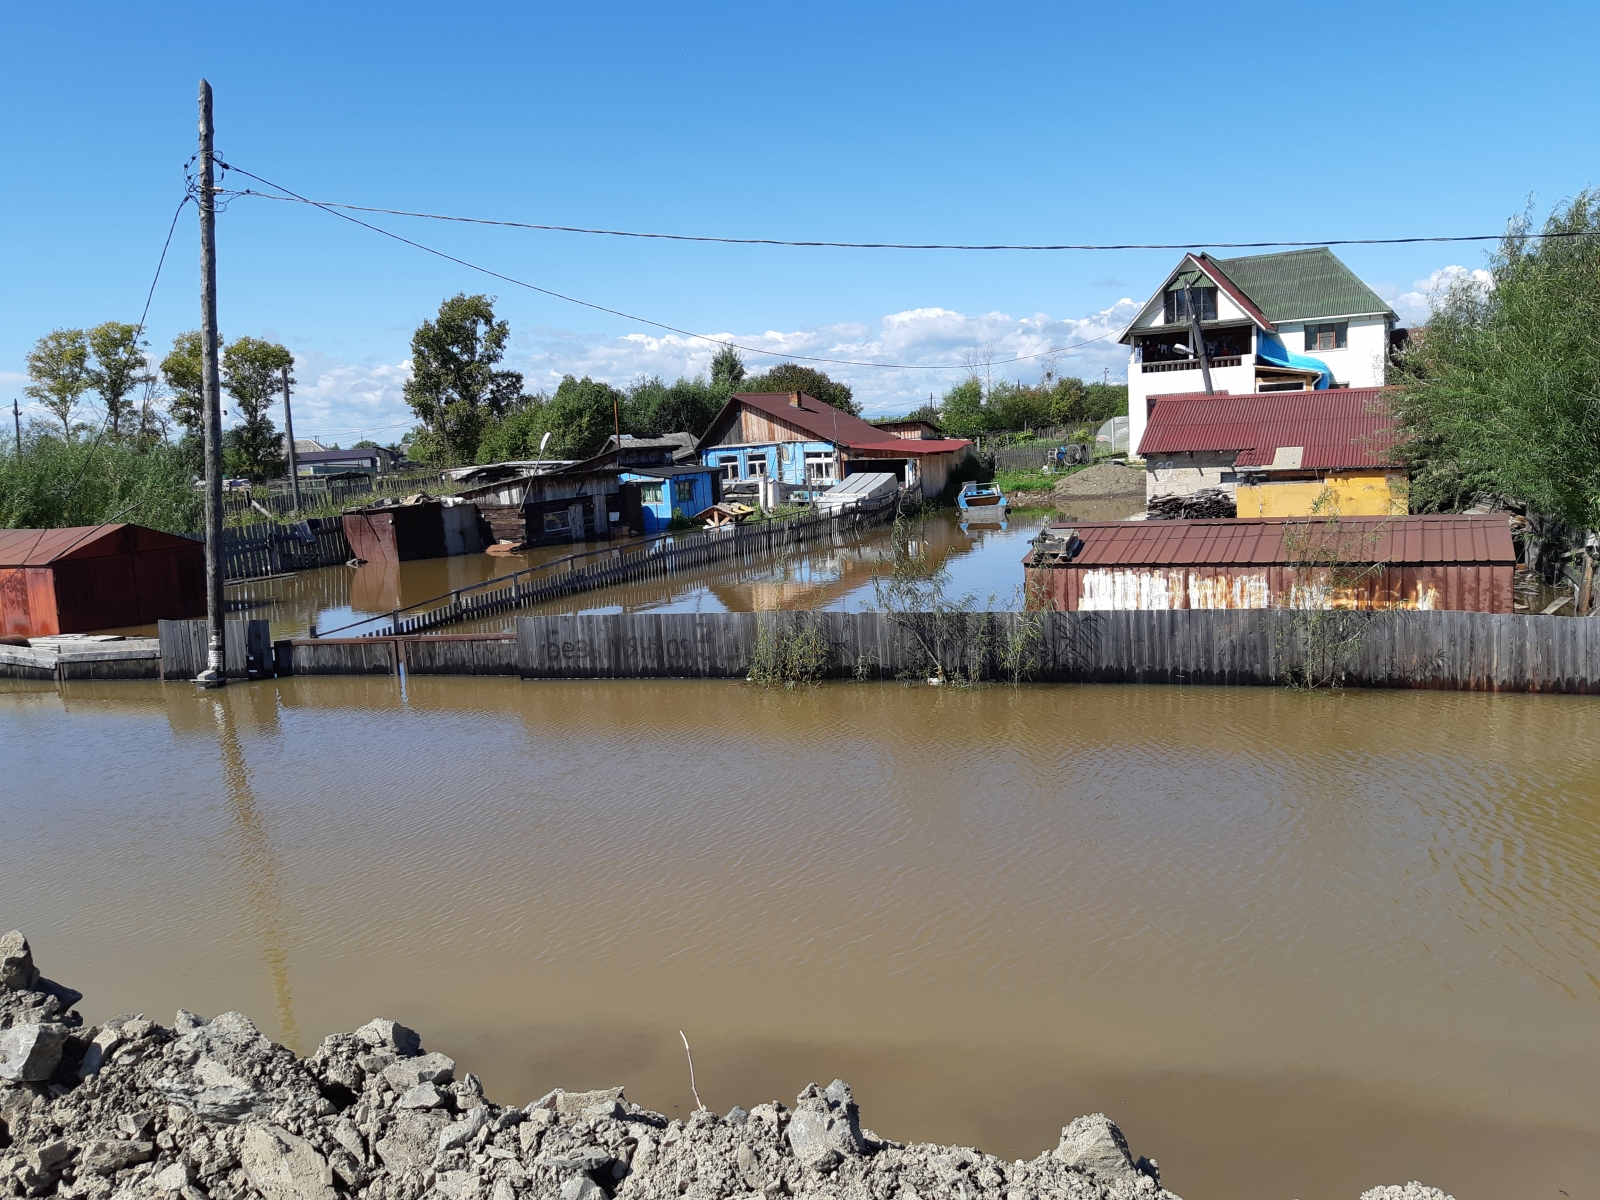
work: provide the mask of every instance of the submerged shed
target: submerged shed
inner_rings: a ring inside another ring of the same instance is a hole
[[[0,633],[10,636],[37,637],[150,624],[162,619],[182,619],[203,616],[206,610],[203,543],[129,523],[82,527],[0,530]]]
[[[1111,610],[1302,608],[1457,610],[1510,613],[1516,556],[1507,515],[1310,518],[1280,518],[1056,523],[1043,531],[1024,560],[1029,607],[1072,611]]]
[[[480,529],[478,510],[471,503],[451,503],[429,498],[395,504],[381,504],[349,510],[343,515],[343,529],[354,556],[372,562],[400,562],[456,556],[481,552],[485,541]]]

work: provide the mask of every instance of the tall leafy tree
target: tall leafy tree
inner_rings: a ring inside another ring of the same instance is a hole
[[[641,380],[629,389],[624,421],[625,431],[647,437],[683,431],[700,436],[726,402],[732,387],[726,377],[708,382],[701,376],[693,379],[681,378],[671,385],[655,377]]]
[[[57,329],[39,339],[26,359],[31,382],[25,393],[38,401],[61,422],[64,436],[70,438],[73,431],[73,416],[84,394],[93,387],[89,363],[89,343],[84,331],[77,329]]]
[[[1457,508],[1484,496],[1501,496],[1580,528],[1600,529],[1600,192],[1585,191],[1548,217],[1541,237],[1533,237],[1530,219],[1517,220],[1489,264],[1489,287],[1465,278],[1448,290],[1406,354],[1398,414],[1413,464],[1412,502],[1420,510]]]
[[[736,349],[730,345],[723,345],[713,357],[711,365],[711,378],[713,386],[721,385],[730,391],[744,380],[747,372],[743,359]]]
[[[152,380],[138,326],[109,320],[89,330],[86,337],[94,360],[87,373],[91,385],[99,395],[111,434],[117,438],[136,431],[131,427],[134,390]]]
[[[203,368],[201,335],[199,331],[189,331],[175,336],[172,349],[160,362],[160,372],[170,394],[169,410],[173,419],[184,429],[187,436],[199,439],[202,433],[203,393]]]
[[[848,385],[833,380],[823,372],[791,362],[781,363],[764,373],[744,379],[738,389],[747,392],[803,392],[824,403],[854,415],[860,415],[861,406],[854,401],[852,390]]]
[[[282,345],[247,336],[226,345],[222,357],[222,384],[233,399],[241,421],[229,430],[224,440],[228,471],[259,481],[282,475],[286,462],[281,437],[266,410],[281,396],[282,372],[288,368],[292,385],[293,354]]]
[[[414,444],[413,453],[456,462],[474,462],[485,425],[505,412],[522,395],[523,379],[519,372],[497,369],[509,337],[508,321],[496,321],[491,296],[458,294],[441,303],[436,320],[423,321],[412,338],[412,378],[405,384],[404,395],[415,414],[426,424],[430,437]]]

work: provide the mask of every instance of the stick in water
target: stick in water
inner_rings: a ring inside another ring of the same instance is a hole
[[[693,1092],[697,1107],[701,1111],[707,1111],[698,1094],[695,1083],[693,1062],[688,1041],[684,1032],[680,1029],[680,1038],[682,1038],[688,1060],[691,1083],[691,1091]]]

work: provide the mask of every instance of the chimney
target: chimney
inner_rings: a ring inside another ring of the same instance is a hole
[[[801,393],[797,391],[790,393],[789,406],[796,408],[802,408]]]

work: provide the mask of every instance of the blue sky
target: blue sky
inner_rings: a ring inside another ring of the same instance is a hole
[[[0,221],[0,401],[22,393],[27,348],[52,327],[137,319],[195,140],[195,90],[202,74],[216,87],[219,150],[229,161],[319,199],[528,221],[733,236],[904,241],[1227,241],[1493,233],[1532,196],[1538,212],[1599,180],[1600,118],[1588,56],[1600,29],[1600,5],[1127,5],[143,5],[11,3],[0,10]],[[502,272],[614,308],[773,351],[881,361],[949,364],[988,344],[1000,358],[1106,334],[1158,283],[1175,253],[923,253],[676,245],[377,218],[387,227]],[[530,390],[551,387],[567,370],[618,381],[704,369],[709,346],[492,281],[304,207],[239,198],[219,218],[221,331],[282,339],[298,356],[297,430],[343,441],[395,438],[409,422],[401,397],[411,330],[456,290],[496,293]],[[1480,246],[1346,248],[1338,253],[1411,320],[1425,314],[1426,281],[1450,266],[1481,267]],[[182,217],[148,323],[153,353],[197,323],[197,232],[192,206]],[[903,409],[965,372],[836,368],[873,412]],[[1112,335],[1057,363],[1062,372],[1115,379],[1126,367]],[[1037,363],[1001,370],[1031,380]]]

